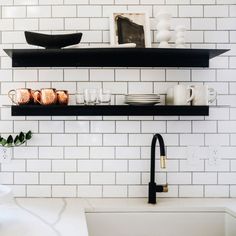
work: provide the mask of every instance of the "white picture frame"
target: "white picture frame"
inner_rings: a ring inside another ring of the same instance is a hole
[[[118,38],[117,22],[116,21],[117,17],[120,16],[127,18],[136,24],[143,26],[144,34],[145,48],[151,47],[151,40],[150,21],[147,12],[126,11],[121,11],[123,12],[112,12],[110,16],[110,44],[114,46],[119,45]],[[131,42],[129,43],[133,43],[135,42]]]

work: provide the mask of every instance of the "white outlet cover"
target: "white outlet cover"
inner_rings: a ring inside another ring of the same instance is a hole
[[[0,147],[0,163],[9,163],[11,161],[12,157],[12,148],[2,147]]]

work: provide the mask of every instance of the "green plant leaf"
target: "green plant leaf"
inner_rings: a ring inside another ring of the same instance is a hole
[[[2,146],[5,146],[7,144],[7,140],[4,138],[2,138],[1,143]]]
[[[13,143],[13,139],[12,135],[9,135],[7,139],[7,143],[8,145]]]
[[[14,140],[14,143],[16,146],[19,142],[20,144],[19,136],[17,134]]]
[[[19,137],[20,142],[23,142],[25,138],[25,136],[23,132],[20,132]]]
[[[32,137],[32,133],[33,132],[29,131],[26,133],[26,140],[30,140]]]

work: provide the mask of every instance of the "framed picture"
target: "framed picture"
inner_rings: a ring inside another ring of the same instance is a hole
[[[150,27],[149,20],[147,13],[143,12],[139,13],[135,12],[123,12],[121,13],[112,13],[111,17],[110,18],[110,40],[112,45],[115,45],[127,43],[135,43],[137,47],[142,48],[147,47],[151,47]]]

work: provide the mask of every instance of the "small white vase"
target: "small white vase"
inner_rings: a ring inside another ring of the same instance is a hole
[[[187,47],[185,45],[185,37],[186,27],[181,25],[180,25],[176,27],[175,30],[176,34],[175,47],[178,48],[183,48]]]
[[[165,12],[159,12],[156,17],[157,21],[157,32],[156,37],[158,42],[160,42],[161,43],[157,46],[160,48],[170,48],[170,45],[167,43],[169,42],[171,38],[170,27],[170,20],[171,16],[169,13]]]
[[[9,163],[11,161],[12,157],[12,147],[6,147],[0,146],[0,163]]]

